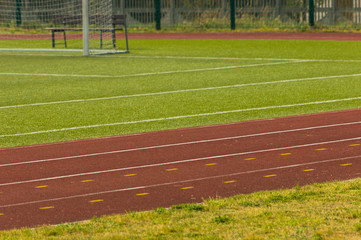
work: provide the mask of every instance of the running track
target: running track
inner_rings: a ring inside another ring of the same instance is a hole
[[[102,215],[159,208],[182,203],[199,202],[210,197],[224,197],[264,190],[285,188],[318,182],[353,179],[361,176],[361,108],[354,110],[227,124],[131,135],[4,149],[0,149],[0,230],[36,225],[78,221]]]

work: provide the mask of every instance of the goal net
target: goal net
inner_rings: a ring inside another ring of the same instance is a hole
[[[5,51],[83,51],[84,55],[100,53],[105,53],[128,52],[127,45],[123,44],[123,52],[117,45],[117,39],[116,35],[121,31],[126,33],[125,16],[112,14],[112,0],[0,0],[0,50]]]

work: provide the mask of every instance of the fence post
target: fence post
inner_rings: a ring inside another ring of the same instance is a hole
[[[309,0],[309,26],[312,26],[310,27],[314,26],[314,0]]]
[[[280,17],[281,19],[281,1],[280,0],[276,0],[276,17]]]
[[[235,25],[235,0],[230,0],[230,19],[231,23],[230,21],[231,30],[235,30],[236,26]]]
[[[170,3],[170,13],[169,11],[170,19],[170,25],[174,26],[176,24],[176,20],[175,5],[175,0],[171,0]]]
[[[154,0],[155,12],[156,29],[157,30],[161,30],[161,0]]]
[[[221,0],[221,17],[225,17],[227,14],[227,4],[226,0]]]
[[[22,21],[21,12],[21,8],[22,0],[16,0],[16,25],[19,26],[21,25]]]
[[[333,0],[332,3],[332,19],[330,20],[331,24],[336,24],[337,20],[337,12],[338,6],[336,5],[338,5],[336,0]]]
[[[126,7],[125,0],[121,0],[121,13],[125,15],[126,13]]]

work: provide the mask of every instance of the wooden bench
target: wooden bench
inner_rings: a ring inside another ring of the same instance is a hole
[[[52,19],[52,23],[56,25],[62,25],[62,27],[57,27],[45,28],[45,30],[50,30],[52,33],[52,47],[55,48],[55,33],[59,32],[64,34],[63,35],[65,49],[67,47],[67,43],[66,34],[67,31],[82,31],[82,15],[54,15]],[[129,51],[128,44],[127,28],[126,19],[126,15],[112,15],[111,20],[111,27],[107,28],[89,28],[89,31],[100,31],[100,48],[103,49],[103,33],[111,32],[112,38],[113,48],[116,48],[116,32],[124,29],[126,44],[126,51]],[[95,24],[101,22],[104,16],[100,15],[94,15],[89,17],[89,25]],[[116,27],[121,26],[123,27]]]

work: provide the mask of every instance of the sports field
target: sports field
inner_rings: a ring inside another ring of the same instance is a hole
[[[357,41],[325,41],[271,40],[133,39],[130,43],[131,54],[83,57],[79,54],[0,52],[0,81],[1,85],[0,112],[0,230],[68,222],[57,226],[3,232],[4,239],[45,239],[57,236],[72,239],[108,238],[121,239],[161,239],[165,238],[206,239],[321,239],[328,237],[336,239],[358,239],[360,231],[359,190],[359,179],[327,185],[300,186],[328,181],[355,179],[360,176],[360,168],[361,50]],[[150,212],[105,218],[93,218],[92,222],[80,223],[76,221],[118,213],[156,209]],[[221,200],[216,198],[267,190],[293,188],[282,192],[264,192]],[[203,205],[182,204],[200,202],[209,198]],[[176,228],[171,224],[181,222]]]
[[[121,55],[104,55],[85,58],[79,55],[52,53],[24,53],[0,52],[0,81],[1,85],[0,112],[0,148],[34,144],[144,132],[241,121],[357,108],[361,107],[361,76],[360,63],[361,50],[359,42],[260,40],[131,40],[131,54]]]

